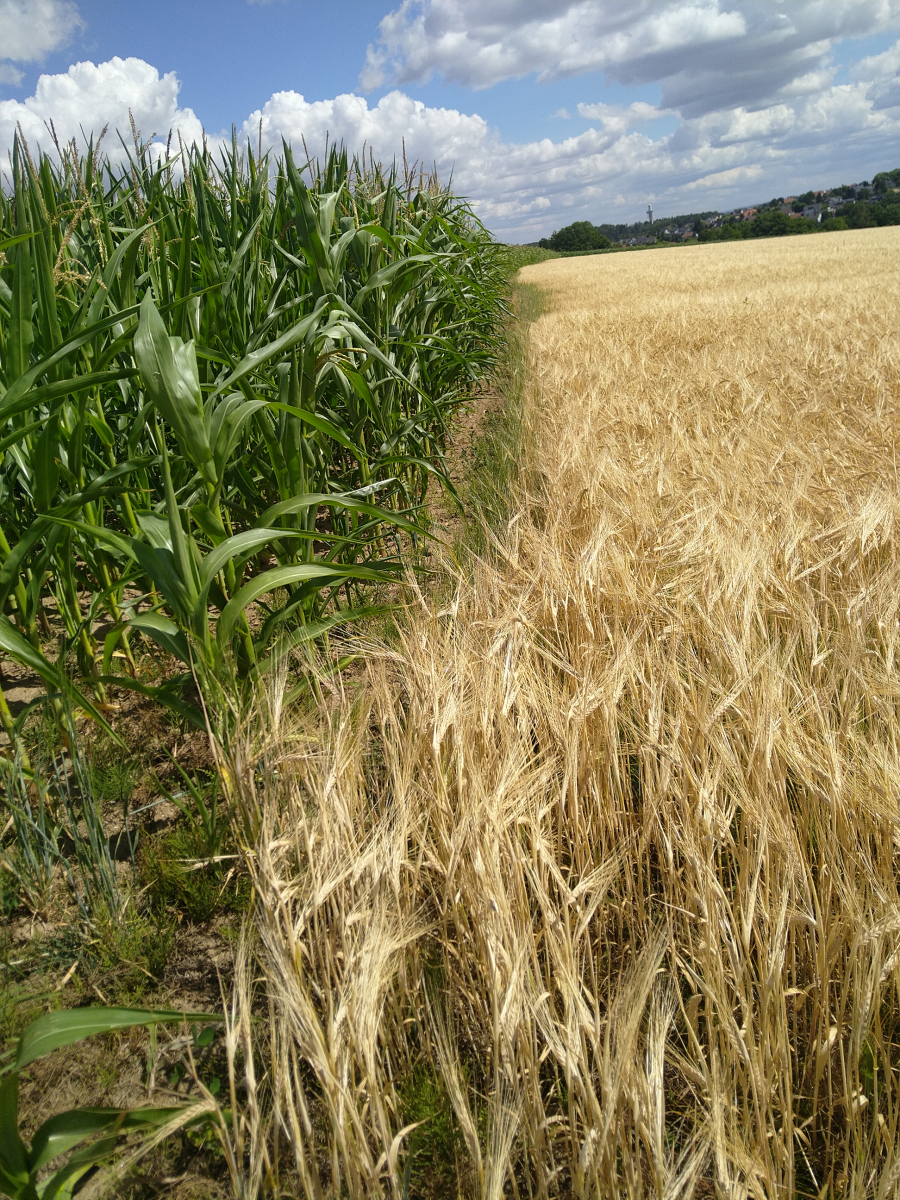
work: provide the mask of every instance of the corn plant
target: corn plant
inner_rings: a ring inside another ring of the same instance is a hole
[[[70,1046],[96,1034],[106,1034],[137,1026],[150,1026],[152,1034],[158,1024],[190,1021],[221,1022],[222,1016],[108,1007],[57,1011],[44,1014],[29,1025],[19,1040],[12,1062],[0,1081],[0,1194],[15,1200],[64,1200],[72,1196],[76,1184],[89,1170],[109,1158],[126,1135],[165,1136],[167,1130],[212,1123],[217,1119],[215,1105],[177,1105],[123,1109],[98,1107],[74,1109],[59,1113],[42,1122],[28,1145],[20,1135],[18,1116],[19,1074],[35,1061],[54,1050]],[[47,1175],[49,1165],[68,1152],[68,1159]]]
[[[57,713],[72,705],[106,725],[109,686],[125,687],[152,696],[200,725],[202,717],[182,696],[183,683],[219,679],[227,669],[254,679],[281,653],[374,610],[365,593],[399,574],[406,549],[427,534],[418,515],[432,476],[447,483],[442,458],[452,411],[495,360],[504,276],[503,256],[467,207],[430,178],[398,175],[333,148],[326,162],[297,166],[288,145],[276,161],[233,146],[216,160],[204,147],[156,161],[136,142],[124,168],[116,168],[93,142],[81,154],[74,143],[34,162],[21,138],[13,146],[11,184],[0,205],[0,651],[38,674]],[[180,662],[182,674],[147,669],[141,638]],[[17,739],[24,716],[14,718],[0,691],[0,719],[9,738]]]

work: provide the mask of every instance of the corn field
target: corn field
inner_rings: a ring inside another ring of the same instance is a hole
[[[111,687],[148,694],[202,727],[202,714],[183,689],[196,679],[207,690],[228,671],[245,680],[265,674],[280,655],[370,611],[426,533],[416,521],[431,478],[444,479],[442,459],[451,413],[495,360],[505,274],[497,248],[469,210],[430,177],[406,169],[399,175],[333,147],[325,162],[296,165],[289,147],[276,162],[235,146],[215,159],[204,147],[153,160],[136,139],[124,167],[117,168],[93,142],[81,154],[74,143],[35,162],[21,139],[13,146],[11,186],[0,200],[0,652],[43,680],[46,704],[62,719],[73,710],[108,726]],[[0,690],[0,716],[7,739],[16,742],[32,705],[14,717]],[[144,651],[152,645],[180,667],[162,671]]]

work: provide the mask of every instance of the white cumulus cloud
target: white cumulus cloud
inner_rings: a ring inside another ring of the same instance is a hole
[[[599,121],[607,132],[624,133],[631,129],[648,123],[668,114],[670,110],[660,109],[646,102],[638,101],[626,107],[599,103],[590,104],[582,102],[577,105],[579,115],[587,119]]]
[[[703,189],[707,190],[729,188],[755,180],[761,177],[764,173],[763,167],[758,164],[748,166],[738,167],[706,175],[685,185],[685,191],[691,191]]]
[[[114,158],[120,145],[116,130],[131,142],[130,113],[141,136],[145,141],[158,134],[164,141],[171,129],[190,142],[202,138],[202,126],[192,110],[178,107],[179,83],[174,71],[160,76],[157,69],[139,58],[114,58],[98,65],[88,62],[73,64],[65,74],[40,75],[34,94],[22,102],[14,100],[0,101],[0,150],[5,158],[18,126],[31,145],[52,148],[46,124],[52,122],[60,142],[81,138],[81,131],[98,134],[106,124],[110,126],[111,135],[104,146]]]
[[[371,109],[363,96],[348,93],[328,100],[310,102],[295,91],[276,92],[262,108],[250,114],[241,129],[242,136],[256,142],[261,121],[263,146],[280,147],[282,138],[298,146],[304,137],[312,153],[321,152],[327,134],[333,140],[342,139],[351,149],[361,150],[364,143],[378,156],[388,160],[401,155],[404,142],[408,159],[422,161],[429,167],[433,160],[444,164],[461,162],[491,142],[488,123],[479,115],[466,115],[454,109],[433,108],[396,90],[386,95]]]
[[[879,54],[862,58],[851,67],[851,74],[854,79],[865,81],[893,80],[896,84],[900,80],[900,38],[890,48]]]
[[[782,88],[780,94],[786,97],[802,96],[820,92],[830,85],[837,72],[837,67],[828,67],[820,70],[812,71],[796,78]]]
[[[49,53],[66,45],[76,30],[85,26],[75,3],[68,0],[0,0],[0,58],[13,62],[28,63],[41,61]],[[19,82],[11,77],[3,82]]]
[[[892,47],[880,54],[866,57],[855,64],[851,70],[853,78],[866,84],[867,95],[877,109],[888,109],[900,106],[900,39]]]
[[[715,43],[742,35],[745,20],[739,12],[721,11],[713,0],[517,0],[405,0],[401,7],[382,19],[378,44],[370,47],[361,81],[364,87],[379,86],[392,76],[400,83],[424,80],[435,74],[477,88],[535,72],[541,81],[595,70],[691,45]]]

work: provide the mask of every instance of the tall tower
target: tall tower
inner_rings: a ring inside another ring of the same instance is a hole
[[[653,211],[652,204],[648,204],[647,213],[648,217],[648,221],[652,226],[653,218]]]

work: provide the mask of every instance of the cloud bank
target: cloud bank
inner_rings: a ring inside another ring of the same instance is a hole
[[[704,0],[487,0],[407,0],[380,22],[378,43],[370,47],[360,79],[361,88],[421,82],[435,76],[478,89],[532,74],[541,82],[598,71],[621,85],[662,84],[664,106],[679,109],[685,117],[695,117],[716,109],[762,105],[780,90],[819,67],[834,41],[880,32],[896,26],[898,11],[890,0]]]

